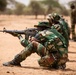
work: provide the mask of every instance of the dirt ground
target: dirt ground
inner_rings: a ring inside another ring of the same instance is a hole
[[[2,65],[3,63],[11,60],[15,57],[14,56],[22,50],[25,48],[23,47],[22,47],[20,43],[18,38],[17,37],[13,37],[13,36],[7,33],[5,34],[6,33],[1,33],[0,31],[0,75],[76,75],[76,42],[71,41],[70,39],[69,43],[70,41],[69,50],[68,56],[69,54],[69,60],[71,61],[67,62],[66,67],[67,68],[63,71],[64,70],[57,70],[49,69],[51,70],[43,68],[38,65],[37,61],[40,57],[36,54],[33,54],[26,59],[26,60],[21,63],[22,67],[15,67],[17,66],[11,67],[6,67]],[[29,28],[34,26],[33,25],[37,24],[38,22],[43,20],[45,19],[39,19],[41,18],[40,16],[38,20],[33,19],[35,18],[31,16],[26,17],[28,16],[13,16],[15,15],[10,16],[4,15],[0,15],[0,30],[3,30],[4,26],[6,29],[13,30],[23,30],[27,28],[25,27]],[[70,19],[69,17],[65,17],[69,24],[70,27]]]

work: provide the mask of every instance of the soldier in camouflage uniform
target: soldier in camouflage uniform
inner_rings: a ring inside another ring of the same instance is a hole
[[[76,9],[74,4],[71,4],[70,9],[71,7],[71,28],[72,36],[72,40],[76,41],[76,37],[75,30],[76,18]]]
[[[33,53],[36,53],[41,57],[38,62],[40,66],[47,67],[49,67],[59,69],[59,68],[61,69],[65,69],[68,56],[68,52],[66,42],[64,37],[55,29],[51,29],[49,28],[49,24],[46,22],[41,22],[37,25],[34,26],[36,27],[40,30],[42,31],[38,32],[39,33],[35,35],[37,36],[31,38],[31,41],[29,42],[25,39],[24,41],[21,36],[18,36],[22,43],[23,41],[25,48],[26,49],[22,50],[19,54],[17,54],[13,60],[5,63],[2,65],[7,66],[13,65],[17,66],[21,64],[20,63]]]
[[[62,36],[66,39],[67,43],[67,46],[69,46],[69,42],[70,34],[70,29],[67,22],[62,18],[64,17],[62,17],[56,13],[51,13],[53,14],[49,14],[47,17],[48,20],[51,25],[51,28],[53,28],[57,29],[58,32],[62,34]]]

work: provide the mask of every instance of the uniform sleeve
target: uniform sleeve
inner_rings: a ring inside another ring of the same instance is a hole
[[[28,40],[24,39],[20,41],[22,46],[26,47],[29,43]]]
[[[18,37],[20,40],[21,45],[25,47],[29,44],[29,41],[25,39],[24,40],[22,36],[18,36]]]

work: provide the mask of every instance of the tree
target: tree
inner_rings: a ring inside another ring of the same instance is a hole
[[[0,0],[0,10],[3,11],[4,11],[7,5],[7,1],[5,0]]]
[[[62,5],[62,10],[60,10],[60,13],[63,15],[68,16],[69,15],[69,11],[63,6]]]
[[[72,1],[68,3],[69,7],[72,3],[75,5],[76,5],[76,0]]]
[[[15,13],[15,14],[19,15],[23,14],[25,6],[24,4],[17,2],[16,1],[15,7],[15,11],[14,9]]]
[[[18,2],[15,0],[7,0],[7,9],[11,9],[11,10],[15,9],[16,5]]]
[[[47,14],[53,11],[55,7],[56,8],[57,8],[61,9],[61,5],[59,4],[58,0],[43,0],[41,1],[44,5],[45,7],[46,5],[46,12],[45,13]]]
[[[43,13],[43,9],[41,5],[38,1],[34,1],[32,0],[29,5],[30,8],[31,6],[31,10],[32,14],[36,15],[35,16],[35,18],[36,20],[38,15]]]
[[[7,0],[7,1],[8,4],[12,4],[16,2],[15,0]]]

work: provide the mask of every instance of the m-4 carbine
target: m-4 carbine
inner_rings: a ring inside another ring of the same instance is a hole
[[[26,37],[26,35],[31,36],[35,36],[38,31],[39,30],[35,28],[31,28],[23,30],[8,30],[5,28],[2,29],[4,30],[0,30],[0,32],[3,32],[8,33],[13,35],[14,34],[24,34]]]

